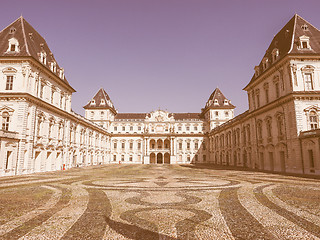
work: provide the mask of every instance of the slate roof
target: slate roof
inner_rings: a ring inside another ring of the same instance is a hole
[[[61,69],[58,64],[54,57],[45,40],[22,16],[16,20],[0,32],[0,57],[10,57],[14,56],[27,57],[33,57],[37,61],[50,70],[49,63],[55,61],[57,69]],[[9,45],[8,39],[15,38],[19,43],[19,52],[7,52]],[[47,60],[45,65],[39,59],[39,55],[43,50],[46,54],[46,58]],[[62,80],[65,84],[71,88],[74,93],[75,91],[70,85],[65,77]],[[57,75],[60,79],[58,71],[52,74]]]
[[[88,104],[83,107],[85,109],[109,109],[113,111],[116,115],[116,110],[109,96],[103,88],[100,88],[96,94],[94,96],[88,103]],[[93,104],[92,105],[92,101],[93,99],[95,103]]]
[[[173,116],[175,120],[181,120],[196,119],[201,119],[200,113],[173,113]]]
[[[266,69],[264,71],[268,70],[270,67],[280,59],[287,55],[309,55],[320,54],[320,31],[315,27],[300,16],[295,14],[279,32],[275,35],[268,48],[258,67],[259,67],[260,75],[263,73],[263,58],[268,58],[269,63],[269,67]],[[298,47],[300,43],[299,38],[299,37],[303,36],[308,36],[311,49],[299,49]],[[272,52],[276,47],[279,51],[279,56],[277,61],[273,63],[272,60]],[[249,84],[243,89],[246,89],[249,85],[255,81],[257,77],[254,74]]]
[[[129,119],[145,119],[147,114],[145,113],[118,113],[115,117],[116,120]]]
[[[234,105],[230,103],[230,102],[224,95],[219,88],[216,88],[210,96],[208,100],[204,109],[203,108],[203,112],[207,111],[209,109],[234,109],[235,107]],[[229,101],[228,102],[228,105],[224,104],[225,100]],[[217,100],[218,104],[215,104],[215,100]]]
[[[145,119],[148,114],[149,113],[118,113],[115,117],[116,120],[121,120],[126,119],[130,120],[139,119]],[[200,114],[201,113],[173,113],[169,115],[172,116],[172,114],[175,120],[184,120],[197,119],[201,119]]]

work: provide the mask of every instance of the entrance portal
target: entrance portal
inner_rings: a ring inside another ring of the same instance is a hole
[[[151,164],[155,164],[156,162],[156,158],[155,153],[151,153],[150,156],[150,162]]]
[[[161,153],[158,153],[157,156],[157,162],[158,164],[162,164],[163,162],[163,157]]]
[[[169,153],[165,153],[164,156],[164,163],[166,164],[170,164],[170,154]]]

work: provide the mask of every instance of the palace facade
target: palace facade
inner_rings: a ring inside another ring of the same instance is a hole
[[[37,172],[67,169],[72,167],[114,163],[159,164],[170,164],[205,163],[236,166],[279,172],[314,174],[320,174],[320,131],[319,127],[320,105],[320,31],[296,14],[273,39],[260,64],[255,67],[255,74],[244,90],[248,92],[249,110],[234,118],[234,107],[218,88],[214,90],[203,108],[197,113],[171,113],[160,109],[149,113],[118,113],[106,91],[101,88],[85,106],[85,118],[71,110],[71,97],[74,90],[65,77],[63,68],[59,66],[43,37],[22,17],[19,18],[0,32],[0,176],[15,175]]]

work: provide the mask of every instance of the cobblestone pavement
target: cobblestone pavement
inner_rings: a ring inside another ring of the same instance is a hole
[[[146,239],[271,239],[320,239],[320,180],[309,179],[246,171],[218,170],[189,166],[167,165],[110,165],[57,172],[37,174],[26,176],[0,178],[0,239],[135,239],[139,240]]]

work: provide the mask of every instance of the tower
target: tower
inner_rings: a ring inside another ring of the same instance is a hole
[[[208,125],[209,131],[218,126],[233,118],[234,116],[234,110],[235,106],[231,104],[231,101],[226,98],[223,94],[219,88],[216,88],[210,96],[205,106],[206,107],[202,109],[202,114],[207,121],[208,121]]]
[[[88,103],[88,104],[83,107],[85,110],[85,116],[86,118],[107,129],[108,129],[110,125],[110,121],[113,121],[115,116],[117,112],[110,98],[106,92],[103,88],[100,88],[96,94],[94,96]]]

